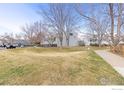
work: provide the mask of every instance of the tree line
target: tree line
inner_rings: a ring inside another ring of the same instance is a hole
[[[41,16],[41,20],[38,21],[33,23],[27,24],[26,24],[22,27],[23,35],[22,35],[24,39],[28,40],[33,44],[40,44],[46,41],[50,44],[53,44],[56,38],[57,37],[60,43],[61,48],[63,45],[63,37],[67,38],[66,39],[66,45],[69,46],[70,38],[70,33],[75,32],[77,32],[78,33],[82,28],[83,27],[87,28],[87,34],[86,32],[87,39],[92,39],[95,37],[97,40],[99,47],[101,46],[103,41],[107,41],[110,46],[117,46],[121,43],[120,42],[124,40],[123,32],[124,26],[124,5],[119,3],[115,4],[111,3],[107,4],[63,4],[60,3],[56,4],[48,4],[47,9],[43,9],[42,4],[41,7],[39,9],[37,13]],[[8,35],[6,34],[0,37],[2,38],[1,40],[5,42],[11,42],[13,41],[12,36],[14,35]],[[16,36],[19,38],[19,35]]]

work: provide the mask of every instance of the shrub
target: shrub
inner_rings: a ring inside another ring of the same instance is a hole
[[[78,45],[81,46],[85,46],[85,42],[83,41],[78,41]]]
[[[90,43],[90,46],[100,46],[96,43]]]
[[[124,57],[124,45],[119,45],[117,46],[111,46],[110,49],[113,53],[118,53],[116,54],[123,55]]]

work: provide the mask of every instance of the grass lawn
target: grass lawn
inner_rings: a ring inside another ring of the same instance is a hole
[[[3,85],[124,85],[124,78],[119,74],[108,64],[101,58],[95,54],[92,50],[88,50],[85,48],[80,47],[76,47],[74,48],[62,48],[64,49],[56,48],[29,48],[1,50],[0,53],[0,84]]]

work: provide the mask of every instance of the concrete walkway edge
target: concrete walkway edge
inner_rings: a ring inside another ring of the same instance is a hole
[[[119,73],[124,77],[124,57],[122,57],[118,55],[112,53],[106,50],[97,50],[95,51],[97,55],[98,54],[100,56],[108,63]]]

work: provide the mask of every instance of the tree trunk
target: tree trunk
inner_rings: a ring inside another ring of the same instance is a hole
[[[67,45],[68,48],[69,46],[69,39],[66,39]]]
[[[101,47],[102,39],[101,35],[99,33],[98,36],[98,43],[99,47]]]
[[[109,4],[110,13],[111,23],[111,40],[114,45],[114,13],[113,8],[113,4]]]
[[[118,14],[117,23],[118,21],[117,26],[117,37],[119,43],[120,40],[120,33],[121,25],[121,21],[122,9],[122,5],[120,3],[118,6]]]
[[[99,42],[99,47],[101,47],[101,42]]]
[[[63,41],[64,40],[60,39],[60,47],[64,46],[63,45]]]

